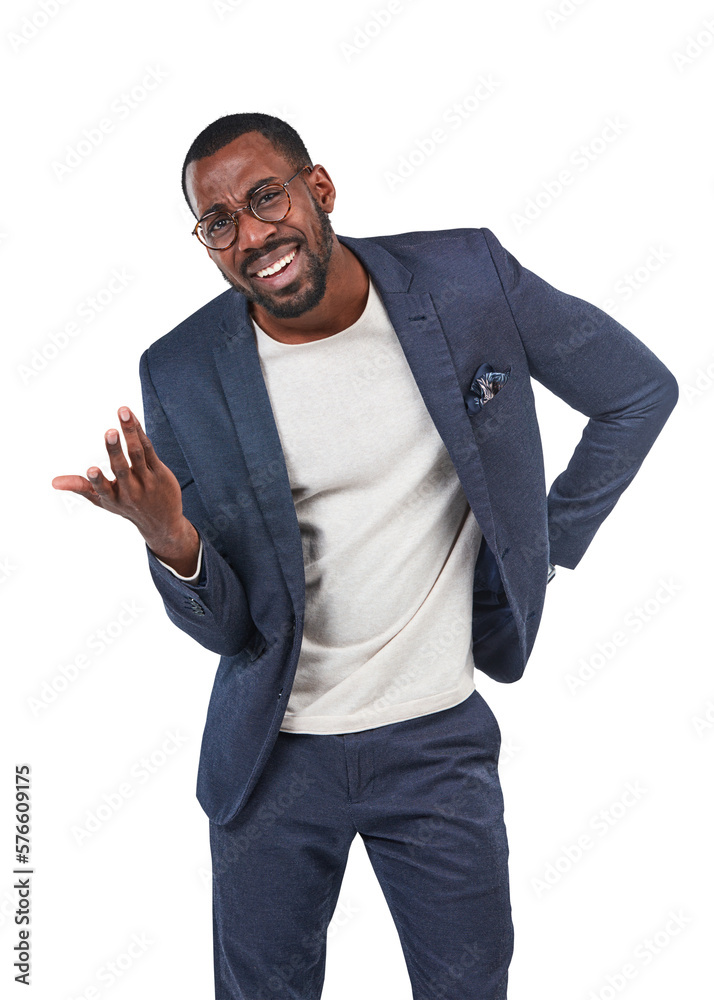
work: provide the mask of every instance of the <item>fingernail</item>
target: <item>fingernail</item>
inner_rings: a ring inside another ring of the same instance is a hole
[[[106,438],[109,444],[113,445],[117,443],[118,438],[118,434],[115,430],[111,430],[107,432]]]
[[[98,478],[99,473],[99,469],[95,469],[91,470],[88,470],[88,475],[90,479],[94,479]]]
[[[130,419],[130,413],[127,407],[123,407],[119,409],[119,414],[122,420],[126,422]]]

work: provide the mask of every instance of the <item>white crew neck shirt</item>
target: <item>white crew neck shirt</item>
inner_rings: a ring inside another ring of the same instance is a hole
[[[367,306],[357,321],[339,333],[303,344],[285,344],[272,338],[253,321],[260,362],[283,449],[303,545],[306,586],[306,611],[301,651],[281,730],[314,734],[352,732],[413,718],[457,705],[473,692],[472,617],[473,575],[481,534],[444,444],[428,412],[382,300],[370,278]]]

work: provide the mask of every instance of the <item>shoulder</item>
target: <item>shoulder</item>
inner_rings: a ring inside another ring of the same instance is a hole
[[[363,260],[379,263],[379,254],[384,251],[414,276],[416,284],[410,287],[413,292],[419,287],[432,288],[445,282],[471,289],[475,294],[490,291],[500,285],[499,271],[505,251],[493,233],[488,228],[464,228],[418,231],[379,236],[353,241],[356,250],[364,249]]]
[[[492,235],[489,230],[482,228],[455,228],[449,229],[411,232],[373,237],[369,238],[396,255],[432,251],[436,253],[452,250],[476,250],[484,246],[486,234]]]
[[[235,307],[235,299],[243,297],[231,287],[206,303],[168,332],[151,343],[142,354],[142,361],[160,364],[170,359],[174,361],[190,354],[194,359],[197,351],[202,348],[209,350],[222,329],[225,317],[229,310]]]
[[[449,229],[410,232],[372,237],[364,241],[379,245],[401,263],[416,274],[432,271],[439,273],[443,270],[459,270],[463,267],[484,266],[492,265],[504,251],[494,234],[486,227],[465,227]]]

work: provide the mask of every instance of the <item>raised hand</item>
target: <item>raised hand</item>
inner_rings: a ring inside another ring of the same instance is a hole
[[[78,475],[58,476],[51,481],[55,489],[71,491],[85,497],[94,505],[127,518],[136,525],[152,552],[182,575],[187,576],[194,572],[198,560],[199,539],[195,528],[183,514],[181,488],[174,474],[159,458],[135,415],[126,407],[120,407],[118,412],[130,462],[125,458],[117,429],[110,429],[105,434],[105,443],[115,480],[109,481],[97,466],[88,467],[87,478]]]

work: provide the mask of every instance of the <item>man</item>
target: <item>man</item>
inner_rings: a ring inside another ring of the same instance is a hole
[[[209,817],[212,850],[216,995],[221,1000],[319,997],[324,980],[327,927],[335,908],[351,842],[360,833],[394,918],[417,1000],[503,1000],[513,945],[502,794],[498,780],[499,726],[473,682],[473,667],[508,683],[521,677],[533,646],[554,565],[574,568],[646,455],[678,399],[675,378],[644,344],[596,306],[559,291],[520,265],[487,228],[418,232],[368,239],[336,237],[328,218],[335,202],[335,186],[289,125],[266,114],[241,114],[218,119],[195,139],[184,162],[184,192],[197,221],[195,235],[231,287],[144,351],[140,367],[147,434],[128,407],[119,410],[128,461],[115,428],[105,435],[114,482],[96,468],[52,482],[136,523],[146,542],[150,571],[172,621],[220,657],[202,745],[197,796]],[[566,469],[547,490],[530,378],[535,378],[590,419]],[[446,179],[440,195],[468,204],[468,184]]]

